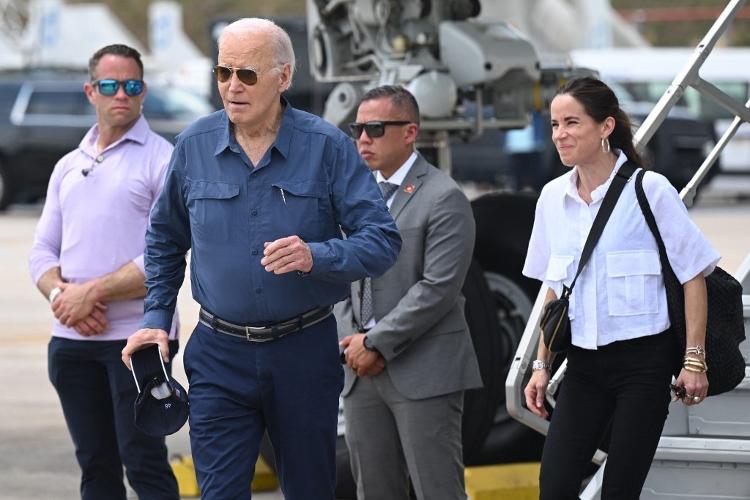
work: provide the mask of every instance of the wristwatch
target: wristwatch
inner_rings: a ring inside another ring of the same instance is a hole
[[[367,335],[365,335],[363,339],[363,345],[366,350],[373,352],[379,352],[376,348],[370,345],[368,341],[369,339]]]
[[[550,364],[542,360],[537,359],[532,362],[532,371],[547,370],[549,370],[550,366]]]
[[[57,297],[62,291],[60,287],[54,287],[50,292],[48,296],[48,301],[52,304]]]

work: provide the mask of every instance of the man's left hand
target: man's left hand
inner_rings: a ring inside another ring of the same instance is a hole
[[[311,251],[309,247],[302,239],[295,235],[264,243],[264,256],[261,260],[261,263],[267,272],[272,272],[276,274],[281,274],[296,271],[307,273],[312,269],[313,263]]]
[[[345,358],[348,366],[360,377],[367,376],[373,376],[378,374],[385,368],[385,361],[378,352],[369,350],[364,347],[364,339],[365,335],[362,333],[356,333],[341,340],[340,344],[345,350]]]
[[[93,281],[80,284],[63,283],[59,286],[62,290],[52,305],[52,310],[56,318],[63,324],[68,327],[72,327],[88,316],[93,312],[95,307],[99,307],[102,311],[106,310],[106,305],[98,301]]]

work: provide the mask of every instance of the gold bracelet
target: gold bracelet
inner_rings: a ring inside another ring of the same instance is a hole
[[[689,364],[701,366],[706,366],[706,362],[702,360],[694,358],[686,358],[683,360],[683,364]]]
[[[706,373],[707,371],[707,369],[700,369],[689,366],[683,365],[683,369],[690,372],[697,373]]]
[[[694,346],[688,347],[686,349],[686,356],[692,354],[705,357],[706,353],[704,346],[698,345]]]
[[[695,358],[686,357],[683,362],[683,368],[689,371],[704,373],[708,370],[707,364],[703,361]]]

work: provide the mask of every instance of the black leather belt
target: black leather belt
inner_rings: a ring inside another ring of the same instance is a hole
[[[239,325],[223,320],[201,308],[199,316],[199,321],[216,332],[245,339],[251,342],[265,342],[272,341],[320,322],[332,314],[332,306],[326,306],[313,309],[291,319],[272,324],[259,326],[247,325]]]

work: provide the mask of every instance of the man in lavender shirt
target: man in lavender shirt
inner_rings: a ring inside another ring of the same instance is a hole
[[[179,499],[176,481],[168,462],[164,437],[150,437],[134,428],[133,404],[138,394],[131,374],[120,358],[128,336],[138,328],[143,317],[144,277],[143,254],[150,211],[161,190],[173,147],[150,129],[140,110],[147,91],[139,52],[125,45],[110,45],[97,51],[88,62],[91,81],[84,84],[84,92],[96,111],[97,123],[89,130],[77,149],[64,156],[55,167],[49,183],[44,209],[38,225],[29,261],[32,278],[43,295],[49,300],[55,317],[48,352],[49,378],[57,391],[82,471],[81,492],[82,499],[126,499],[123,481],[123,464],[130,484],[141,499]],[[176,312],[169,335],[170,356],[177,352],[177,317]]]

